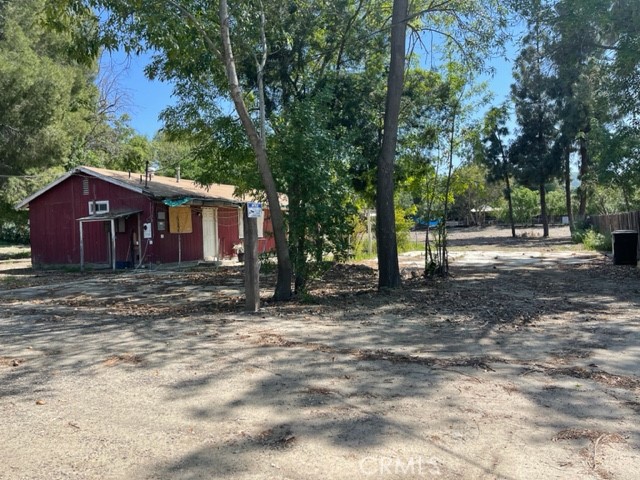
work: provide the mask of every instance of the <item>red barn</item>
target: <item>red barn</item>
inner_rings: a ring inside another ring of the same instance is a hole
[[[235,197],[233,186],[218,184],[202,187],[191,181],[153,175],[149,176],[90,167],[77,167],[18,204],[16,208],[29,208],[32,262],[35,267],[75,264],[107,265],[113,268],[131,267],[146,264],[169,263],[204,260],[220,260],[234,256],[234,246],[242,243],[242,204],[252,200]],[[275,247],[267,212],[259,222],[259,252],[270,251]]]

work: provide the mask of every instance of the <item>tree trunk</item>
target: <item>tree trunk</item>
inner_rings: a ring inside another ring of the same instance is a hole
[[[444,200],[443,217],[441,227],[441,233],[442,233],[440,241],[441,257],[441,276],[448,276],[448,258],[447,235],[446,223],[448,219],[448,211],[449,205],[448,200],[450,191],[453,166],[453,162],[455,139],[456,124],[460,99],[458,100],[454,106],[452,111],[451,126],[449,141],[448,164],[448,168],[446,184],[444,195],[445,201]]]
[[[586,134],[582,131],[579,140],[579,152],[581,161],[580,166],[580,177],[581,184],[578,189],[579,201],[579,205],[578,214],[579,218],[584,218],[586,214],[588,187],[589,158],[587,148]]]
[[[539,188],[540,198],[541,214],[543,226],[543,237],[549,237],[549,226],[547,213],[546,198],[546,189],[544,184],[541,184]]]
[[[244,102],[237,75],[230,38],[227,0],[219,0],[220,30],[223,47],[222,55],[224,60],[226,73],[230,89],[230,94],[255,155],[256,161],[267,197],[271,218],[278,262],[277,269],[277,282],[274,296],[274,300],[288,300],[291,296],[291,290],[292,270],[286,234],[284,219],[275,182],[269,164],[264,139],[260,137]]]
[[[510,226],[511,226],[512,238],[516,238],[516,234],[515,223],[513,213],[513,208],[512,195],[509,176],[510,166],[508,155],[505,149],[504,145],[502,141],[500,141],[502,158],[504,172],[504,176],[506,191],[506,195],[508,203],[509,216]]]
[[[571,151],[569,147],[565,148],[563,153],[564,157],[564,178],[565,188],[566,206],[570,230],[571,234],[573,234],[575,230],[572,208],[571,189],[570,159]]]
[[[516,239],[515,223],[513,213],[513,207],[511,191],[509,175],[508,176],[508,172],[505,176],[506,193],[508,204],[509,215],[509,219],[511,227],[512,237]]]
[[[295,257],[295,291],[296,295],[306,293],[308,274],[307,267],[308,269],[305,252],[306,252],[306,240],[304,230],[301,235],[298,236]]]
[[[377,248],[379,272],[379,288],[387,287],[396,288],[401,286],[401,279],[399,270],[395,221],[394,198],[394,166],[401,98],[404,80],[406,31],[408,8],[408,0],[394,0],[392,16],[391,45],[391,54],[387,86],[386,102],[384,120],[384,129],[381,152],[378,158],[376,206],[377,210],[376,232],[377,236]]]

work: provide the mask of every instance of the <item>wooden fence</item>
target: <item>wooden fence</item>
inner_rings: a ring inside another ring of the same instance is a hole
[[[631,230],[640,231],[640,211],[631,212],[608,215],[597,215],[591,216],[591,222],[594,228],[599,232],[603,234],[609,234],[613,231],[618,230]]]

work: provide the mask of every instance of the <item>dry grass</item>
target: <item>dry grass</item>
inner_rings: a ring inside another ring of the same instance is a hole
[[[552,441],[565,440],[587,439],[594,442],[601,438],[600,443],[625,443],[625,439],[621,435],[614,433],[608,433],[600,431],[588,429],[577,429],[574,428],[570,429],[565,429],[558,432],[552,439]]]
[[[24,361],[23,359],[7,357],[0,357],[0,366],[11,367],[16,367],[22,364]]]
[[[335,393],[337,393],[333,390],[325,387],[310,387],[305,390],[306,393],[313,395],[331,395]]]
[[[114,366],[119,364],[140,365],[144,362],[142,356],[136,354],[128,353],[123,353],[125,354],[113,355],[104,360],[103,365],[109,367]]]

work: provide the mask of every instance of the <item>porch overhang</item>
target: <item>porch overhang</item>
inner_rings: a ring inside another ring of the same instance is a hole
[[[81,223],[86,222],[109,221],[114,220],[121,218],[125,218],[142,212],[142,210],[131,210],[129,211],[118,211],[110,212],[102,214],[96,214],[75,219]]]
[[[80,251],[80,268],[82,272],[84,268],[84,248],[83,227],[84,223],[99,222],[110,222],[110,240],[111,262],[112,271],[116,269],[116,246],[115,223],[116,220],[122,218],[127,218],[133,215],[137,215],[138,231],[138,238],[141,238],[141,229],[140,214],[143,210],[128,210],[124,211],[115,211],[102,214],[96,214],[76,219],[79,223]]]

